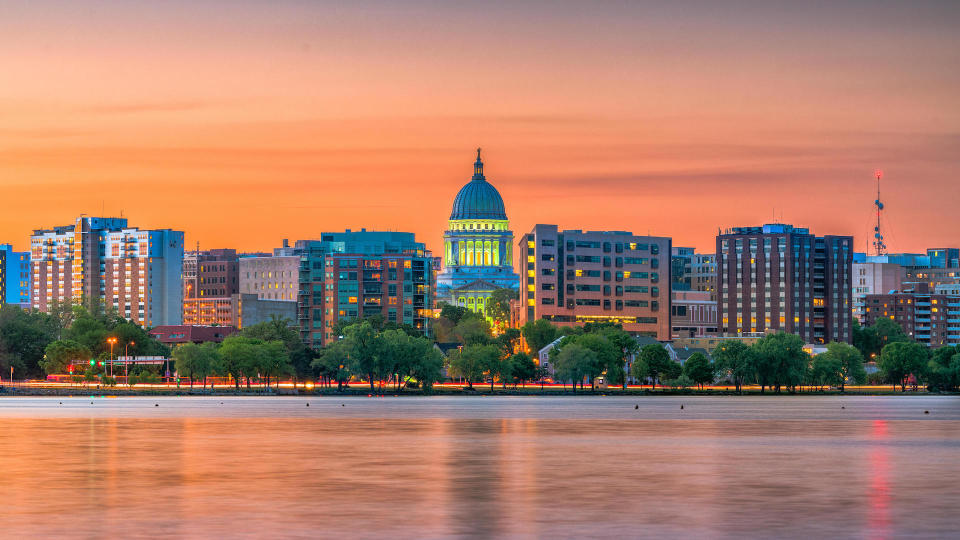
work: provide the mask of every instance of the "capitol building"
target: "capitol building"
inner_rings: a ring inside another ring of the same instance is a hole
[[[502,197],[495,187],[486,180],[483,171],[483,163],[478,149],[472,179],[460,189],[455,198],[444,239],[443,271],[437,276],[437,300],[466,307],[474,312],[484,312],[487,300],[495,289],[502,288],[518,289],[520,279],[513,269],[513,234],[510,228]]]

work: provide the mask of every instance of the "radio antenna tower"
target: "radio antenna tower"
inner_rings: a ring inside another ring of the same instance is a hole
[[[873,245],[875,250],[875,254],[879,256],[885,254],[887,245],[885,245],[883,236],[881,232],[881,214],[884,206],[880,199],[880,181],[883,173],[879,169],[875,171],[875,175],[877,182],[877,196],[874,205],[876,208],[876,225],[874,229],[874,238]]]

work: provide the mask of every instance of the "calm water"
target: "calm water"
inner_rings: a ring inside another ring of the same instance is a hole
[[[518,537],[522,538],[643,537],[706,538],[939,538],[960,536],[960,398],[952,397],[795,397],[695,398],[651,397],[517,398],[0,398],[0,538],[268,537],[366,538]]]

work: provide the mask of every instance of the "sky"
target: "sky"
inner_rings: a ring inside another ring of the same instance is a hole
[[[873,229],[874,170],[882,168],[886,242],[893,253],[960,245],[960,185],[960,2],[819,1],[507,2],[170,0],[165,2],[0,0],[0,240],[25,250],[32,229],[71,224],[78,215],[120,215],[137,227],[183,229],[189,246],[256,251],[346,228],[412,231],[438,255],[454,195],[470,178],[476,147],[483,147],[486,177],[501,191],[516,236],[543,222],[570,229],[619,230],[673,237],[673,243],[712,253],[717,229],[777,221],[810,227],[817,234],[854,234],[858,251],[865,251]]]

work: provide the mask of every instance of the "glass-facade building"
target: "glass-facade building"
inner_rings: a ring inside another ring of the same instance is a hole
[[[296,242],[295,250],[301,256],[298,299],[298,322],[303,340],[308,346],[318,347],[338,338],[333,331],[338,321],[358,319],[379,315],[387,322],[410,325],[429,336],[432,317],[434,286],[432,256],[423,243],[416,241],[413,232],[349,231],[321,234],[320,240],[303,240]]]
[[[10,304],[18,305],[22,307],[29,307],[30,301],[30,252],[16,252],[10,244],[0,244],[0,302]]]

